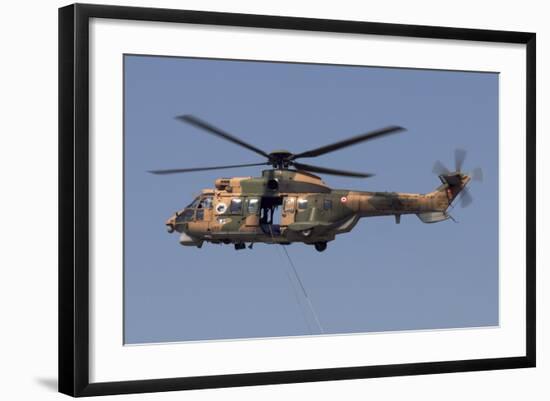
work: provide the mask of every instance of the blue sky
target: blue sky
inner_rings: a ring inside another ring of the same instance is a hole
[[[394,123],[408,129],[405,133],[348,148],[317,158],[313,164],[376,173],[375,177],[365,180],[324,175],[323,180],[333,188],[427,193],[440,183],[431,170],[436,159],[452,168],[454,148],[460,147],[469,151],[464,170],[483,167],[484,182],[471,185],[474,203],[464,210],[458,206],[451,213],[459,223],[422,224],[416,216],[403,216],[399,226],[392,217],[363,218],[351,233],[338,236],[322,254],[300,243],[287,247],[325,334],[486,326],[498,324],[498,74],[486,73],[218,60],[126,55],[125,60],[125,156],[125,343],[134,343],[245,338],[320,334],[318,326],[282,249],[274,245],[256,244],[253,250],[234,251],[233,247],[207,244],[200,249],[179,246],[177,234],[166,234],[164,220],[187,204],[204,188],[212,187],[217,177],[260,175],[260,167],[167,176],[152,176],[146,170],[262,161],[256,154],[197,130],[174,119],[179,114],[193,114],[269,152],[281,148],[299,152]]]

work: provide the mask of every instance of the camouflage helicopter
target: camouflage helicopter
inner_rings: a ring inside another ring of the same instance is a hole
[[[205,189],[188,205],[171,216],[165,223],[168,233],[179,232],[181,245],[201,248],[205,241],[216,244],[233,244],[236,250],[252,247],[255,242],[286,245],[296,242],[313,245],[319,253],[327,249],[327,243],[335,239],[336,235],[350,232],[361,217],[384,216],[393,216],[398,225],[403,214],[416,214],[423,223],[434,223],[452,219],[447,210],[459,195],[463,208],[472,202],[472,198],[466,187],[472,179],[482,180],[482,170],[476,167],[470,174],[460,172],[467,153],[460,149],[455,150],[455,170],[451,171],[438,161],[434,165],[434,171],[442,182],[434,191],[425,194],[390,192],[369,192],[330,188],[314,173],[361,178],[370,177],[374,174],[340,170],[301,163],[297,159],[317,157],[352,145],[405,131],[401,126],[389,126],[328,145],[296,154],[285,150],[279,150],[268,153],[192,115],[176,117],[181,121],[261,155],[268,160],[258,163],[149,171],[160,175],[255,166],[272,166],[262,172],[261,177],[242,177],[220,178],[215,181],[215,188]]]

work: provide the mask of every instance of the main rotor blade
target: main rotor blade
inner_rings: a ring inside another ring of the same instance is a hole
[[[464,161],[466,157],[466,151],[463,149],[455,149],[455,171],[460,172],[462,169]]]
[[[354,145],[358,143],[406,130],[404,128],[397,126],[391,126],[366,133],[361,135],[355,136],[348,139],[318,148],[297,154],[292,156],[292,160],[299,158],[310,157],[316,157],[346,147]]]
[[[211,170],[224,169],[246,167],[256,166],[271,165],[267,161],[262,163],[254,163],[248,164],[230,165],[222,166],[202,167],[195,168],[175,169],[155,170],[147,171],[150,173],[160,175],[193,172]]]
[[[348,171],[342,170],[331,169],[327,168],[294,162],[292,163],[297,169],[302,170],[319,173],[333,175],[352,177],[361,178],[366,178],[374,176],[374,174],[365,173]]]
[[[186,122],[196,127],[204,130],[208,132],[231,142],[238,145],[248,149],[269,159],[270,158],[269,154],[258,148],[252,145],[247,143],[240,139],[218,128],[213,126],[206,122],[194,116],[190,115],[182,115],[175,118],[181,121]]]
[[[437,160],[434,164],[432,171],[436,174],[439,175],[447,175],[451,172],[450,171],[441,161]]]

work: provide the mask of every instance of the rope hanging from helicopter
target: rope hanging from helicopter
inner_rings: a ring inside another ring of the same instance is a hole
[[[288,269],[284,269],[287,278],[289,282],[291,287],[297,304],[305,323],[306,323],[308,330],[310,334],[314,334],[314,332],[307,317],[306,311],[301,302],[300,297],[299,290],[297,289]],[[275,247],[280,260],[284,263],[283,257],[278,247]]]
[[[311,313],[314,318],[316,324],[321,334],[325,333],[318,316],[300,277],[294,263],[291,258],[287,250],[284,245],[279,245],[283,250],[290,265],[293,271],[295,277],[298,282]],[[297,301],[299,300],[298,294],[289,274],[286,270],[287,275],[292,287],[296,297]],[[274,235],[270,223],[269,229],[273,244],[277,245],[275,241]],[[313,334],[308,320],[303,310],[304,321],[305,320],[308,327],[309,331]]]

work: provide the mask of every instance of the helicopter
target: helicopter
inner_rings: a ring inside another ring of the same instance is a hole
[[[398,225],[402,215],[415,214],[424,223],[435,223],[454,218],[447,211],[458,197],[462,206],[466,207],[473,201],[467,187],[471,180],[481,181],[483,176],[481,168],[477,168],[468,174],[462,172],[462,166],[466,157],[466,150],[455,149],[455,170],[450,170],[437,160],[432,171],[439,176],[441,183],[434,191],[428,193],[372,192],[343,189],[332,189],[315,173],[348,177],[367,178],[374,174],[341,170],[301,163],[298,159],[317,157],[349,146],[403,132],[405,128],[398,126],[390,126],[372,131],[317,148],[299,153],[292,153],[286,150],[278,150],[268,153],[192,115],[183,115],[175,118],[200,130],[245,148],[265,158],[264,162],[230,165],[160,170],[150,170],[152,174],[162,175],[256,166],[268,166],[272,167],[262,171],[261,177],[236,177],[215,179],[214,188],[205,189],[189,204],[169,217],[165,223],[168,233],[180,233],[179,243],[184,246],[202,247],[204,242],[215,244],[233,244],[236,250],[244,249],[247,245],[251,250],[255,243],[288,245],[294,243],[313,245],[318,252],[327,250],[327,243],[334,240],[337,235],[350,232],[362,217],[393,216]]]

